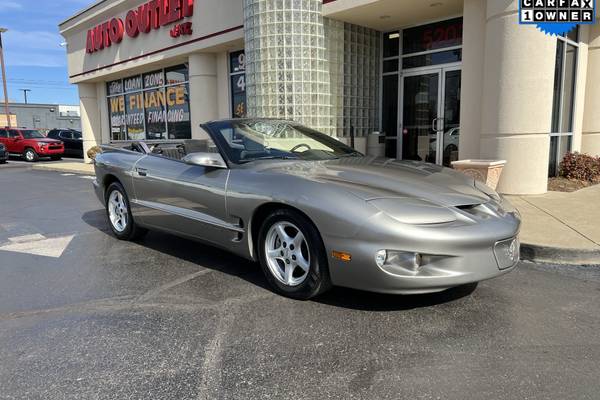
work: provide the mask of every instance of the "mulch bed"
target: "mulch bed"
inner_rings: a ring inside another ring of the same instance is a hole
[[[548,191],[568,192],[572,192],[600,183],[599,181],[594,183],[586,181],[574,180],[569,179],[560,177],[550,178],[548,184]]]

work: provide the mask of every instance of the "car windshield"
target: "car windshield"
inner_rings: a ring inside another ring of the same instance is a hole
[[[215,139],[223,149],[230,161],[239,164],[260,160],[271,159],[295,159],[315,161],[336,159],[344,157],[363,156],[359,152],[331,137],[304,126],[289,121],[267,120],[240,120],[211,123],[211,129],[215,135]]]
[[[43,138],[45,137],[38,131],[36,130],[23,130],[21,132],[24,138],[28,139]]]

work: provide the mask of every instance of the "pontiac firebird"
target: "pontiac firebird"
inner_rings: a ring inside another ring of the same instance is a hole
[[[492,278],[513,270],[519,261],[519,241],[520,215],[509,203],[490,188],[456,171],[431,164],[365,156],[335,139],[293,122],[267,119],[240,119],[209,122],[201,126],[202,139],[156,144],[134,142],[124,147],[105,146],[95,160],[95,191],[105,207],[112,231],[119,240],[135,240],[150,230],[159,230],[223,248],[242,257],[259,262],[267,280],[276,292],[293,298],[307,299],[322,293],[334,285],[390,294],[431,293]]]

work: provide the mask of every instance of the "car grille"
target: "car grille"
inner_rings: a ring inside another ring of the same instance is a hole
[[[49,149],[54,150],[62,149],[63,147],[60,145],[51,145],[50,144]]]

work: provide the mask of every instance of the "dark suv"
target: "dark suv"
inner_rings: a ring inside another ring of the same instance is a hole
[[[47,137],[50,138],[62,141],[64,143],[65,151],[65,155],[73,156],[78,157],[83,157],[83,146],[82,133],[79,131],[68,129],[54,129],[48,132]]]
[[[4,144],[2,143],[0,143],[0,164],[2,164],[6,163],[9,157],[9,154]]]

